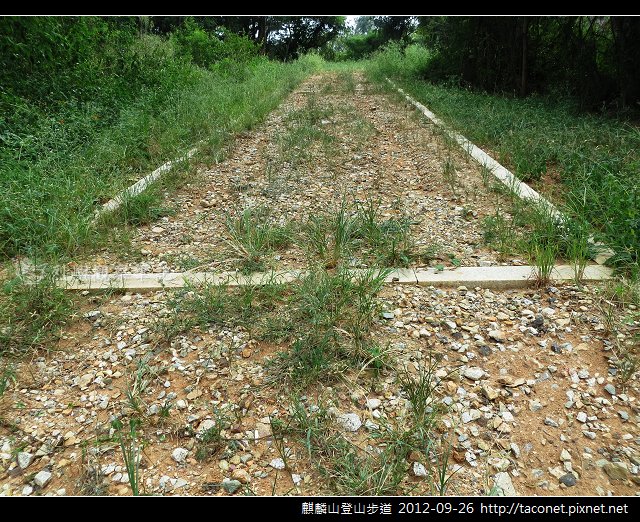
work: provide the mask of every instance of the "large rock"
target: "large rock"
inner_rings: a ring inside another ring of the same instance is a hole
[[[478,367],[469,367],[464,370],[463,375],[467,378],[476,381],[482,379],[485,375],[485,371]]]
[[[179,463],[183,463],[185,460],[188,454],[188,450],[184,448],[179,447],[175,449],[174,449],[172,453],[172,457],[175,462]]]
[[[512,482],[510,476],[507,472],[498,472],[494,477],[494,485],[497,491],[498,496],[516,496],[518,495]]]
[[[222,480],[222,486],[225,491],[230,494],[234,494],[242,485],[240,481],[236,480],[230,480],[226,478]]]
[[[44,488],[50,481],[52,477],[52,473],[46,470],[41,471],[35,475],[34,479],[34,483],[38,486],[42,488]]]
[[[611,462],[607,462],[603,467],[603,469],[610,479],[614,481],[622,480],[626,480],[629,476],[629,471],[622,465],[618,463]]]

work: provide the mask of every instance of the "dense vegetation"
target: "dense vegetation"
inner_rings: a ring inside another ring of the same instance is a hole
[[[171,33],[161,36],[141,29],[137,19],[81,18],[30,18],[0,17],[0,65],[4,75],[0,91],[0,256],[9,257],[20,254],[70,255],[94,239],[96,231],[91,225],[93,212],[123,186],[204,139],[203,153],[216,154],[228,136],[260,120],[315,66],[312,58],[289,64],[268,60],[252,40],[223,29],[208,32],[189,18]]]

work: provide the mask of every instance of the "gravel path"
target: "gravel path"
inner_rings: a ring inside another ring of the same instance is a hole
[[[201,269],[232,270],[236,267],[228,254],[225,219],[237,217],[247,208],[269,208],[272,221],[300,225],[311,216],[338,208],[343,198],[349,203],[372,201],[378,204],[381,219],[408,217],[417,248],[437,247],[437,258],[430,263],[451,266],[451,259],[463,266],[488,266],[502,264],[525,264],[522,260],[501,258],[483,245],[483,218],[493,214],[502,197],[484,187],[479,167],[454,146],[446,143],[431,124],[396,97],[381,92],[358,74],[350,85],[331,74],[310,77],[255,131],[238,136],[226,159],[210,169],[202,169],[198,176],[181,190],[167,196],[165,205],[173,209],[172,215],[136,230],[129,250],[115,254],[107,250],[88,259],[77,260],[72,266],[80,272],[102,272],[155,273]],[[271,266],[278,269],[305,267],[305,254],[295,242],[279,253]],[[315,117],[310,126],[304,126],[304,118]]]

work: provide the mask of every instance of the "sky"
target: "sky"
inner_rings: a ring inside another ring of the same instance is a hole
[[[355,19],[360,15],[346,15],[346,22],[348,26],[352,28],[355,27]]]

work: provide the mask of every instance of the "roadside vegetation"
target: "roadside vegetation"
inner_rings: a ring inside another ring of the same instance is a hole
[[[220,159],[225,144],[233,135],[261,121],[319,62],[311,56],[289,64],[265,59],[251,40],[231,33],[210,34],[190,22],[168,35],[140,34],[133,21],[96,18],[36,18],[2,17],[0,34],[0,54],[5,75],[0,94],[0,255],[5,259],[20,255],[68,258],[80,250],[95,244],[100,232],[93,224],[93,212],[121,190],[166,161],[178,157],[198,143],[201,159]],[[158,197],[140,196],[125,209],[125,221],[136,225],[157,215]]]

